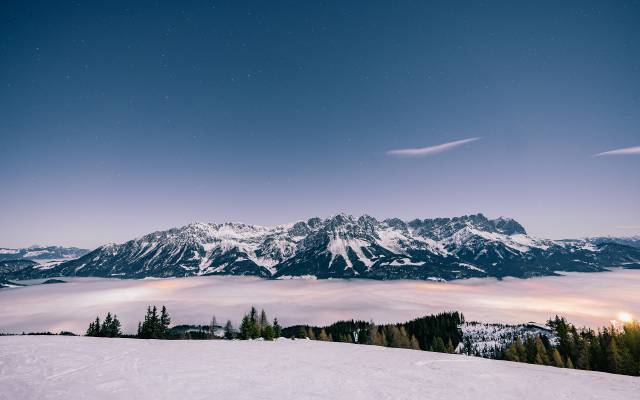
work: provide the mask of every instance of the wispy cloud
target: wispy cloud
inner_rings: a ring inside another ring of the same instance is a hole
[[[633,146],[635,147],[630,147],[626,148],[611,150],[596,154],[593,156],[602,156],[623,155],[640,155],[640,146]]]
[[[476,141],[480,139],[480,137],[474,137],[461,140],[454,141],[433,146],[418,148],[397,149],[388,151],[387,154],[392,156],[413,157],[428,156],[451,150],[457,147]]]

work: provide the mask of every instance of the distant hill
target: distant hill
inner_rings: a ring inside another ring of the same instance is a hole
[[[68,260],[77,258],[87,254],[90,250],[73,247],[49,246],[36,246],[38,245],[25,248],[12,249],[10,248],[0,248],[0,261],[13,260],[59,260],[66,259]]]

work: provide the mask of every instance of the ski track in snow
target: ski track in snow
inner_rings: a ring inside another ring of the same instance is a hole
[[[280,340],[273,342],[251,341],[166,341],[72,337],[18,337],[0,337],[0,400],[25,399],[205,399],[218,398],[241,399],[511,399],[525,400],[530,399],[633,399],[640,390],[640,378],[595,372],[571,370],[445,354],[338,343],[315,342],[307,340]]]

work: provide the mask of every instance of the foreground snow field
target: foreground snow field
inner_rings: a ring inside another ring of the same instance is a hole
[[[247,399],[493,399],[634,399],[640,391],[640,379],[595,372],[570,370],[419,351],[303,340],[280,340],[275,342],[209,341],[164,341],[75,337],[0,337],[0,399]]]

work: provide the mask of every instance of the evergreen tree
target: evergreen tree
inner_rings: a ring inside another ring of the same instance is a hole
[[[121,324],[119,320],[115,314],[114,315],[110,332],[112,338],[113,337],[120,337],[122,334],[121,328]]]
[[[244,340],[247,340],[252,338],[252,334],[253,330],[251,321],[249,315],[245,315],[242,320],[240,328],[240,338]]]
[[[451,339],[449,338],[447,343],[446,350],[447,353],[451,353],[451,354],[455,352],[455,350],[452,343]]]
[[[565,364],[565,368],[572,369],[574,369],[574,366],[572,360],[571,362],[571,358],[568,357],[566,360]]]
[[[86,332],[86,336],[89,336],[96,337],[100,335],[101,327],[99,317],[96,317],[95,321],[91,323],[90,323],[89,327]]]
[[[367,339],[366,344],[371,345],[373,345],[376,340],[376,338],[378,334],[377,329],[378,331],[378,327],[375,324],[373,320],[371,320],[369,324],[369,325],[367,333]]]
[[[331,341],[331,340],[327,334],[325,329],[323,327],[320,332],[317,338],[318,340],[323,341]]]
[[[443,353],[446,352],[446,348],[444,342],[442,338],[438,336],[439,337],[436,337],[432,345],[431,351],[435,352],[439,352]]]
[[[580,348],[576,365],[578,369],[588,370],[590,369],[590,365],[589,354],[588,349],[586,345],[584,345]]]
[[[565,362],[563,361],[561,356],[557,348],[554,348],[551,352],[551,364],[554,366],[562,368],[565,367]]]
[[[159,330],[160,328],[160,336],[158,337],[165,337],[168,332],[171,320],[171,319],[169,315],[165,306],[163,305],[161,312]]]
[[[389,325],[387,329],[387,335],[389,339],[389,346],[399,348],[410,348],[410,340],[407,336],[404,328],[399,328],[395,325]]]
[[[619,373],[620,369],[621,359],[621,355],[615,340],[616,339],[612,338],[611,339],[607,348],[606,353],[607,371],[614,373]]]
[[[274,318],[273,323],[274,338],[278,338],[282,336],[282,328],[279,323],[277,318]]]
[[[113,319],[110,312],[108,312],[102,325],[100,329],[99,336],[104,337],[110,337],[112,326]]]
[[[304,326],[300,326],[296,335],[296,338],[299,339],[304,339],[307,337],[307,333],[305,328]]]
[[[262,336],[265,340],[269,341],[273,340],[274,337],[273,328],[271,325],[267,324],[263,329],[262,332]]]
[[[505,359],[509,361],[519,362],[522,360],[520,360],[517,348],[515,342],[514,342],[505,350],[504,355]]]
[[[263,336],[263,331],[269,323],[267,317],[266,312],[262,308],[260,315],[260,317],[258,323],[258,329],[260,333],[261,336]]]
[[[209,326],[209,333],[211,338],[215,338],[215,331],[217,326],[217,322],[216,317],[217,316],[213,315]]]
[[[229,319],[226,323],[224,330],[224,335],[225,339],[233,339],[234,334],[233,331],[233,326],[230,320]]]
[[[312,340],[316,340],[316,337],[313,329],[312,328],[308,328],[307,331],[307,338],[311,339]]]
[[[421,350],[419,343],[415,336],[412,335],[410,341],[410,348],[416,350]]]
[[[550,361],[548,356],[546,347],[545,347],[540,335],[537,335],[535,341],[536,360],[536,364],[549,365],[550,365]]]
[[[517,354],[518,358],[518,361],[523,362],[527,362],[527,352],[525,346],[522,342],[519,337],[517,337],[515,343],[515,350]]]
[[[170,320],[169,315],[165,306],[162,307],[161,315],[159,317],[156,305],[155,307],[148,306],[146,315],[143,322],[139,323],[138,336],[139,338],[150,339],[164,339],[168,337]]]
[[[379,346],[386,346],[386,340],[384,340],[379,330],[378,326],[371,322],[369,329],[368,335],[367,344]]]

